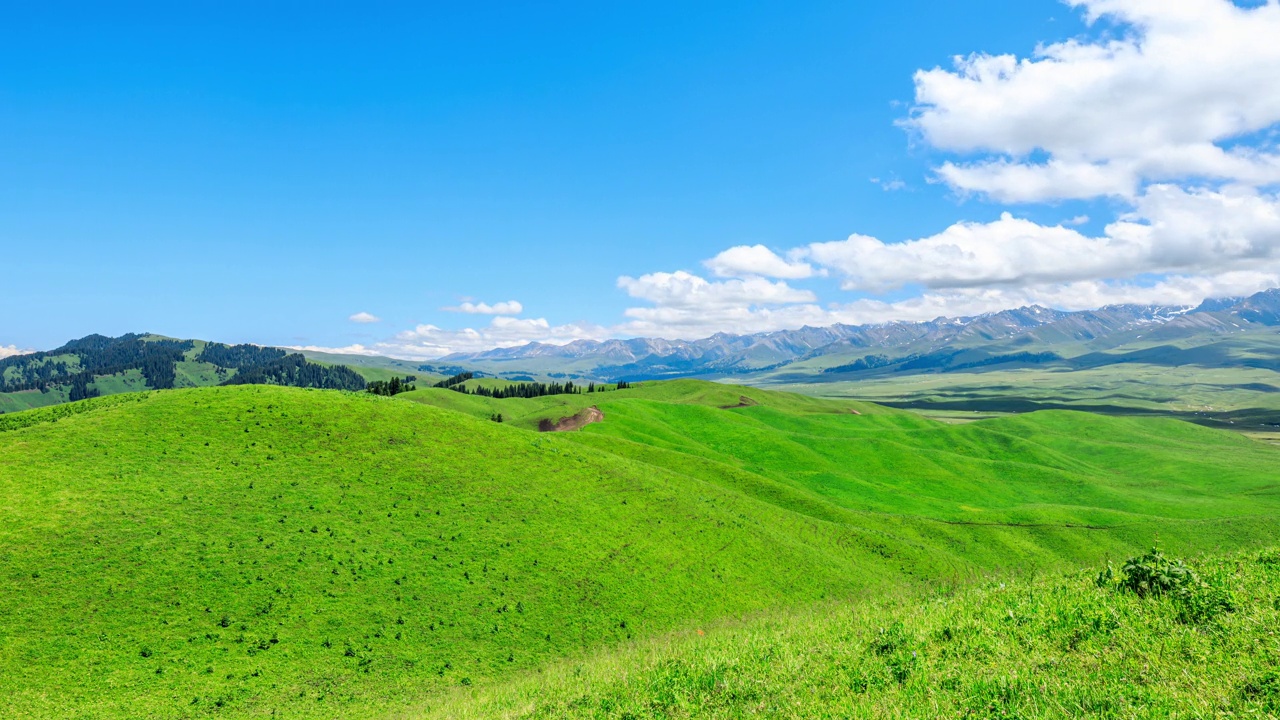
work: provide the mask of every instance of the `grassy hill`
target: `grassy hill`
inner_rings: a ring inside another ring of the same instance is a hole
[[[559,419],[594,405],[606,419],[567,436],[569,440],[608,453],[749,491],[783,493],[829,512],[835,509],[854,511],[859,518],[883,515],[1002,526],[1023,524],[1090,526],[1117,535],[1147,523],[1183,519],[1199,525],[1209,504],[1213,515],[1244,523],[1280,497],[1265,479],[1277,457],[1273,449],[1243,438],[1165,419],[1115,418],[1059,411],[992,420],[965,426],[950,426],[867,403],[824,400],[794,394],[684,380],[645,384],[630,390],[518,400],[492,400],[430,388],[399,396],[484,417],[500,412],[518,426],[532,428],[542,419]],[[1203,495],[1212,482],[1217,499]]]
[[[377,717],[451,688],[491,686],[560,659],[737,617],[886,592],[916,592],[1008,572],[1073,567],[1128,553],[1154,540],[1184,554],[1276,540],[1280,491],[1273,479],[1280,450],[1235,435],[1175,422],[1050,413],[952,427],[874,405],[680,380],[597,394],[497,400],[432,389],[391,397],[264,386],[202,388],[114,396],[0,417],[0,617],[0,681],[17,716],[49,717],[202,716]],[[559,419],[594,405],[605,419],[574,433],[532,433],[541,418]]]
[[[13,412],[101,396],[154,389],[192,388],[229,384],[271,384],[349,390],[363,389],[367,383],[411,376],[429,383],[440,376],[415,372],[416,364],[384,358],[316,353],[290,353],[283,349],[248,345],[230,346],[198,340],[181,340],[153,334],[128,334],[114,338],[94,334],[68,343],[54,350],[0,358],[0,413]]]
[[[494,687],[461,690],[429,701],[405,716],[427,719],[498,718],[712,718],[917,717],[1066,718],[1275,717],[1280,714],[1280,653],[1273,630],[1280,622],[1280,551],[1209,557],[1195,564],[1217,604],[1190,614],[1187,603],[1168,596],[1147,598],[1097,585],[1091,572],[937,592],[924,596],[901,595],[866,604],[832,604],[802,612],[773,614],[742,623],[723,623],[555,665]]]

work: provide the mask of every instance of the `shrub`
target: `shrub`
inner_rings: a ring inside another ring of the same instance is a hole
[[[1225,578],[1217,574],[1206,580],[1199,577],[1180,560],[1167,557],[1156,547],[1147,553],[1128,560],[1123,566],[1117,587],[1123,592],[1131,592],[1142,598],[1169,598],[1176,607],[1178,621],[1185,624],[1205,624],[1215,620],[1224,613],[1233,611],[1238,604]],[[1109,564],[1098,576],[1096,583],[1101,587],[1110,586],[1113,581],[1112,569]]]
[[[1120,588],[1145,598],[1149,595],[1157,596],[1185,594],[1198,583],[1198,578],[1182,561],[1168,558],[1157,548],[1153,548],[1147,554],[1129,559],[1123,567]]]

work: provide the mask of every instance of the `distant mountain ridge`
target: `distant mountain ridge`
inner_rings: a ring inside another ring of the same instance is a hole
[[[1035,366],[1064,371],[1097,368],[1117,363],[1163,366],[1240,367],[1280,371],[1280,357],[1270,349],[1280,344],[1280,288],[1244,297],[1206,300],[1197,306],[1117,305],[1070,313],[1036,305],[967,317],[861,325],[840,324],[749,334],[718,333],[699,340],[644,338],[575,341],[564,345],[537,343],[473,353],[456,353],[427,364],[370,356],[337,355],[246,345],[235,346],[135,333],[115,338],[92,334],[56,349],[0,359],[0,413],[121,392],[248,382],[350,390],[362,389],[366,382],[417,373],[444,375],[465,371],[501,380],[530,381],[541,378],[619,382],[686,377],[729,378],[751,383],[785,384],[846,381],[898,373],[946,373]]]
[[[129,333],[116,338],[96,334],[73,340],[53,350],[11,356],[0,360],[0,413],[130,391],[241,384],[269,384],[328,389],[364,390],[367,382],[359,373],[343,365],[325,365],[308,361],[299,353],[290,354],[283,349],[250,345],[230,345],[194,340],[182,340],[145,333]]]
[[[1137,332],[1157,332],[1172,339],[1188,334],[1238,331],[1244,326],[1269,328],[1280,325],[1280,289],[1271,289],[1248,297],[1207,300],[1198,306],[1114,305],[1087,311],[1061,311],[1035,305],[968,317],[862,325],[839,324],[743,335],[723,333],[692,341],[655,338],[614,339],[601,341],[579,340],[561,346],[534,342],[522,346],[448,355],[440,360],[457,365],[476,365],[486,370],[559,371],[606,379],[644,379],[697,375],[737,375],[775,370],[793,363],[866,350],[884,350],[915,358],[948,348],[956,351],[991,345],[1007,345],[1011,355],[1028,348],[1046,351],[1059,344],[1094,344],[1093,350],[1105,349],[1109,337],[1122,344]]]

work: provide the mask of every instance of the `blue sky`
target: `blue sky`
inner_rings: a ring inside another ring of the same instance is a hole
[[[1059,91],[1071,107],[1088,104],[1068,78],[1022,82],[977,73],[956,95],[946,89],[956,55],[1034,57],[1037,48],[1073,38],[1086,45],[1127,38],[1203,44],[1206,31],[1235,44],[1246,27],[1268,32],[1280,6],[1191,0],[1187,7],[1221,19],[1206,30],[1151,17],[1152,0],[1092,0],[1079,7],[1029,0],[1022,2],[556,3],[552,4],[338,3],[10,4],[0,18],[0,243],[9,300],[0,308],[0,346],[47,348],[83,334],[136,331],[264,344],[346,347],[416,357],[497,344],[634,334],[675,336],[974,312],[1029,301],[1073,307],[1113,300],[1172,300],[1270,285],[1270,215],[1276,206],[1271,162],[1278,103],[1219,99],[1245,120],[1186,140],[1188,158],[1204,146],[1245,149],[1254,164],[1165,166],[1180,150],[1158,142],[1147,155],[1073,141],[1070,128],[1043,138],[1028,129],[1052,124],[1010,98]],[[1216,212],[1238,214],[1242,202],[1259,222],[1230,232],[1216,251],[1244,243],[1248,268],[1169,259],[1186,239],[1142,239],[1170,213],[1192,212],[1212,228]],[[1119,242],[1138,249],[1058,277],[1054,252],[1072,256]],[[950,277],[936,256],[958,249],[964,257],[997,259]],[[1143,101],[1123,129],[1136,136],[1160,121]],[[1132,78],[1152,69],[1187,74],[1169,60],[1137,58]],[[740,252],[707,264],[730,248],[760,245],[782,263]],[[1171,82],[1154,90],[1176,102],[1197,90]],[[496,314],[447,310],[513,301]],[[1088,69],[1091,59],[1072,56],[1057,64]],[[1028,268],[1010,260],[1029,253],[1041,259]],[[1009,178],[1000,162],[1033,174]],[[942,73],[922,85],[917,70]],[[1241,74],[1225,59],[1217,72]],[[876,240],[849,245],[852,233]]]

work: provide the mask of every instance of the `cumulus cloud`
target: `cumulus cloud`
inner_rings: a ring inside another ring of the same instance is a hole
[[[721,331],[736,332],[751,332],[801,324],[824,317],[813,291],[794,288],[783,281],[771,281],[761,277],[750,277],[720,281],[711,281],[684,271],[671,273],[657,272],[634,278],[625,276],[618,279],[618,286],[632,298],[647,302],[650,306],[629,308],[624,312],[629,321],[614,329],[616,333],[628,335],[656,334],[668,338],[684,338],[701,336]]]
[[[282,346],[289,349],[308,352],[316,352],[334,354],[377,356],[381,354],[377,350],[367,347],[362,344],[353,344],[348,346],[336,347],[332,347],[312,345],[298,346]]]
[[[381,318],[367,312],[362,311],[349,316],[349,321],[364,324],[369,324],[381,322]]]
[[[871,237],[856,234],[842,241],[811,244],[804,252],[811,261],[839,272],[844,289],[879,292],[914,284],[931,288],[1027,285],[1193,271],[1210,274],[1248,268],[1258,262],[1280,259],[1280,197],[1239,188],[1221,192],[1202,189],[1187,190],[1173,185],[1154,185],[1137,200],[1134,209],[1106,227],[1102,237],[1089,237],[1066,225],[1046,226],[1004,213],[999,220],[987,223],[959,222],[931,237],[890,244]]]
[[[433,359],[460,352],[474,352],[496,348],[518,346],[534,341],[552,344],[560,344],[583,339],[603,339],[612,335],[607,329],[585,323],[553,325],[543,318],[529,319],[499,316],[493,318],[488,326],[478,328],[446,329],[430,324],[420,324],[413,328],[396,334],[392,339],[376,344],[370,349],[377,354],[408,359]]]
[[[618,286],[647,305],[626,310],[627,322],[614,330],[622,334],[698,337],[720,331],[744,333],[838,323],[858,324],[976,314],[1032,304],[1075,310],[1123,303],[1189,305],[1208,297],[1245,294],[1280,285],[1280,197],[1248,188],[1190,189],[1164,184],[1149,186],[1131,208],[1093,237],[1071,226],[1088,222],[1080,216],[1058,225],[1044,225],[1006,213],[993,222],[959,222],[929,237],[892,243],[859,234],[837,242],[816,243],[787,253],[793,264],[803,258],[814,273],[828,269],[840,278],[844,290],[875,294],[905,288],[924,288],[918,296],[892,302],[869,298],[823,306],[812,291],[756,276],[715,282],[683,271],[619,278]]]
[[[1042,46],[1030,57],[978,54],[955,58],[953,69],[920,70],[915,74],[915,104],[906,125],[934,148],[950,152],[996,154],[975,160],[946,162],[937,169],[939,177],[958,191],[979,193],[1005,203],[1104,196],[1135,197],[1145,182],[1166,182],[1194,178],[1258,185],[1280,182],[1280,157],[1273,143],[1253,137],[1280,122],[1280,98],[1273,81],[1280,74],[1280,4],[1273,1],[1249,9],[1224,0],[1068,0],[1092,22],[1105,18],[1125,31],[1118,39],[1105,32],[1097,39],[1074,39]],[[1037,161],[1030,159],[1038,152],[1048,157]]]
[[[629,309],[627,322],[614,328],[616,334],[691,339],[705,337],[717,332],[756,333],[813,326],[878,324],[897,321],[918,322],[943,318],[972,316],[1013,308],[1037,305],[1065,310],[1084,310],[1119,304],[1193,306],[1207,297],[1242,296],[1280,285],[1280,263],[1256,270],[1228,272],[1209,276],[1172,276],[1150,284],[1093,280],[1029,285],[1025,287],[947,288],[892,302],[869,297],[825,306],[811,303],[773,307],[729,306],[699,312],[663,306]]]
[[[747,305],[773,305],[816,301],[816,296],[811,291],[792,288],[783,281],[774,282],[757,277],[712,282],[682,270],[673,273],[661,272],[647,274],[635,279],[624,275],[616,283],[632,297],[645,300],[667,307],[703,309]]]
[[[1245,295],[1280,285],[1280,92],[1280,0],[1238,6],[1228,0],[1066,0],[1095,26],[1088,36],[1042,45],[1028,56],[974,54],[914,75],[915,99],[904,125],[929,149],[944,154],[933,174],[958,193],[1004,204],[1105,198],[1106,205],[1120,208],[1101,231],[1084,231],[1091,218],[1081,214],[1053,225],[1034,221],[1023,211],[1001,213],[993,222],[958,221],[925,237],[883,239],[861,234],[778,252],[762,245],[736,245],[703,262],[711,279],[680,270],[619,277],[616,285],[634,301],[617,326],[553,325],[544,319],[517,319],[520,303],[463,303],[451,311],[497,315],[487,327],[451,331],[424,324],[373,347],[379,354],[424,358],[535,341],[557,343],[631,335],[692,338],[723,332],[750,333],[838,323],[860,324],[972,315],[1035,304],[1075,311],[1119,303],[1193,305],[1208,297]],[[854,296],[823,304],[812,290],[791,284],[831,274]],[[904,189],[900,179],[871,178],[886,190]]]
[[[741,277],[753,275],[783,279],[801,279],[811,277],[814,273],[813,268],[805,262],[784,259],[765,246],[757,244],[752,246],[738,246],[732,247],[705,261],[704,265],[716,275],[722,277]]]
[[[520,302],[512,300],[503,302],[498,302],[491,305],[483,302],[475,303],[468,301],[456,306],[444,308],[449,311],[471,314],[508,315],[520,315],[523,311],[523,307]]]
[[[18,355],[34,353],[34,350],[25,349],[21,349],[14,345],[10,345],[6,346],[0,345],[0,359]]]

